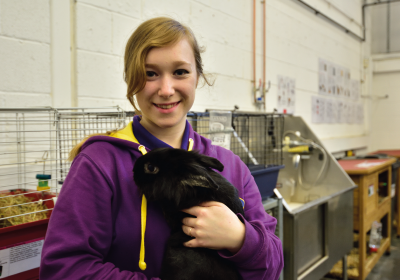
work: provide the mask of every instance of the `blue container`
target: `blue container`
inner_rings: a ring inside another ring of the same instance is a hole
[[[267,166],[261,165],[255,165],[249,166],[252,176],[253,176],[258,187],[259,188],[262,199],[265,199],[270,197],[274,194],[273,190],[275,189],[280,169],[284,168],[284,165],[271,165]]]

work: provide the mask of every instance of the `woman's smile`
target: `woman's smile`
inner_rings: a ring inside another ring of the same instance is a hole
[[[177,107],[179,105],[180,101],[179,102],[171,103],[167,103],[159,104],[153,103],[158,110],[162,113],[170,113],[174,111]]]

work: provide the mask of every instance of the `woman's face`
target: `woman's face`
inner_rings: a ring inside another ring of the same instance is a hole
[[[183,131],[186,123],[186,115],[194,103],[196,89],[198,78],[193,50],[186,39],[182,39],[174,45],[160,48],[154,48],[150,50],[145,61],[145,65],[147,80],[146,84],[143,90],[136,94],[136,98],[142,114],[141,124],[150,132],[157,133],[164,129],[173,128],[177,131]]]

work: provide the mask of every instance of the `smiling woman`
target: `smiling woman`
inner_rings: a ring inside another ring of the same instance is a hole
[[[125,53],[125,80],[128,86],[127,98],[138,112],[139,110],[135,104],[133,96],[139,92],[145,87],[147,71],[145,67],[148,62],[146,58],[151,49],[171,46],[185,38],[193,53],[195,64],[197,78],[203,78],[208,85],[212,84],[203,72],[203,68],[201,54],[201,49],[192,31],[187,27],[171,18],[159,17],[142,23],[129,39],[126,46]]]
[[[147,80],[144,88],[136,94],[136,99],[141,110],[142,116],[141,122],[142,126],[159,139],[169,144],[173,147],[178,148],[181,146],[181,139],[176,137],[176,135],[181,135],[185,128],[186,124],[186,115],[194,103],[196,86],[198,79],[194,54],[190,45],[186,39],[182,39],[173,45],[161,48],[154,48],[150,50],[146,58],[145,65]]]
[[[150,150],[158,148],[177,148],[196,151],[200,154],[217,159],[223,166],[218,172],[236,188],[238,196],[245,201],[243,212],[233,211],[221,202],[207,201],[186,209],[178,209],[188,214],[182,221],[182,233],[192,238],[179,246],[185,246],[194,250],[214,250],[216,258],[222,258],[236,268],[242,279],[278,279],[283,266],[282,244],[275,235],[276,219],[265,213],[258,188],[246,165],[232,152],[221,147],[212,145],[211,141],[194,132],[186,117],[195,100],[195,92],[200,78],[210,85],[203,72],[200,50],[193,34],[189,28],[170,18],[153,18],[141,24],[128,41],[125,54],[125,80],[128,86],[127,97],[138,113],[130,124],[121,130],[86,138],[71,151],[70,156],[74,159],[52,214],[42,252],[40,279],[159,279],[165,250],[171,231],[159,204],[147,201],[134,181],[132,170],[137,159]],[[184,267],[178,279],[187,279]],[[154,166],[146,164],[148,172],[155,172]],[[196,271],[190,272],[199,275]],[[199,187],[194,185],[189,188]]]

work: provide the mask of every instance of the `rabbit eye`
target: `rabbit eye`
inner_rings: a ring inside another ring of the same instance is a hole
[[[158,167],[153,165],[149,163],[146,163],[144,166],[145,173],[156,174],[158,173],[159,169]]]

